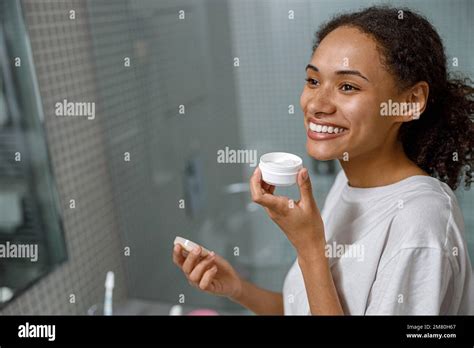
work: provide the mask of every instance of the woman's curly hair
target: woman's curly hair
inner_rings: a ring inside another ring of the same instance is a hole
[[[420,81],[426,81],[429,85],[429,96],[426,108],[419,119],[403,123],[399,132],[399,138],[408,157],[430,175],[446,183],[455,191],[464,176],[464,186],[468,190],[472,181],[474,133],[473,123],[471,119],[474,113],[474,90],[471,79],[452,75],[448,77],[446,56],[441,38],[431,24],[423,17],[406,8],[394,8],[386,6],[373,6],[354,13],[338,15],[320,27],[316,34],[312,52],[314,52],[321,41],[332,31],[341,26],[354,27],[375,39],[384,66],[396,79],[400,92]]]

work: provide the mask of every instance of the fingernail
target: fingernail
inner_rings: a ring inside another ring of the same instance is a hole
[[[215,255],[215,252],[213,251],[210,252],[211,257]]]
[[[308,173],[307,169],[303,169],[304,171],[302,175],[303,179],[303,180],[307,180],[308,178]]]
[[[199,247],[194,247],[196,248],[193,248],[192,252],[196,255],[199,255],[200,253]]]
[[[179,250],[179,246],[176,244],[174,247],[174,251],[178,251]]]

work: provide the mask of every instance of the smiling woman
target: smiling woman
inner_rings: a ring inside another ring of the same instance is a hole
[[[359,12],[337,16],[318,31],[314,45],[312,61],[307,67],[307,84],[301,96],[301,106],[306,116],[307,123],[322,124],[331,122],[352,131],[345,137],[339,137],[337,142],[307,143],[308,153],[319,159],[340,158],[344,152],[353,158],[362,154],[383,160],[394,155],[393,146],[397,146],[396,152],[398,161],[393,161],[398,169],[407,168],[411,172],[433,176],[448,184],[454,190],[458,186],[464,170],[464,186],[469,187],[472,180],[472,149],[474,143],[472,117],[474,90],[468,79],[449,79],[443,44],[437,32],[427,20],[407,9],[394,9],[386,7],[374,7]],[[399,106],[417,105],[408,112],[395,113],[389,118],[383,118],[384,106],[388,103]],[[376,180],[373,176],[356,183],[357,178],[352,178],[351,185],[370,187],[369,181]],[[380,161],[371,161],[373,174],[380,166]],[[365,141],[369,135],[372,141]]]
[[[395,9],[388,7],[372,7],[359,12],[337,16],[323,26],[317,33],[311,61],[306,67],[307,79],[300,101],[307,131],[307,152],[318,160],[340,159],[342,169],[326,200],[322,215],[326,245],[350,247],[361,246],[364,253],[362,260],[326,251],[331,279],[324,284],[321,280],[329,275],[320,269],[325,263],[321,255],[308,256],[300,252],[285,281],[284,290],[284,305],[286,314],[327,313],[328,307],[321,311],[323,303],[330,301],[336,310],[338,302],[346,314],[473,314],[474,300],[471,265],[466,244],[463,218],[453,191],[464,175],[464,186],[470,187],[474,136],[472,120],[474,89],[462,81],[448,79],[444,49],[440,37],[427,20],[407,9]],[[334,283],[337,295],[331,289]]]
[[[200,247],[186,260],[180,253],[180,247],[174,250],[174,261],[184,272],[192,284],[210,293],[226,296],[259,314],[354,314],[474,314],[474,288],[471,265],[466,244],[463,216],[453,191],[463,176],[465,186],[470,187],[474,133],[471,118],[474,107],[472,87],[458,80],[448,80],[444,49],[439,35],[425,18],[407,9],[395,9],[388,7],[370,7],[362,11],[338,16],[331,20],[318,31],[310,63],[306,67],[306,81],[300,100],[306,131],[306,148],[309,155],[318,160],[339,160],[343,169],[338,175],[327,197],[321,214],[313,194],[307,168],[300,169],[296,177],[302,199],[295,201],[275,194],[275,186],[262,181],[262,171],[257,167],[249,182],[253,201],[261,205],[286,236],[296,251],[297,258],[286,277],[282,294],[261,289],[241,279],[229,264],[219,256],[200,258]]]

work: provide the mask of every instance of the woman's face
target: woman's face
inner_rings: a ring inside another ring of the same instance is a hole
[[[397,117],[381,116],[381,104],[391,99],[395,101],[398,95],[394,79],[390,73],[382,66],[375,42],[372,38],[354,28],[340,27],[327,35],[318,46],[306,71],[309,80],[304,87],[300,100],[301,107],[304,113],[304,121],[307,134],[307,153],[318,160],[327,160],[337,158],[349,160],[361,155],[367,155],[390,147],[401,123],[397,121]],[[333,126],[332,133],[324,133],[323,125]],[[340,129],[335,131],[334,126]]]

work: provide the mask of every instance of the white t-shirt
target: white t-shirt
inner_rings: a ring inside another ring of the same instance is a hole
[[[349,186],[345,173],[341,169],[327,197],[322,214],[325,230],[330,268],[344,312],[352,315],[383,314],[432,315],[474,314],[474,288],[472,270],[464,234],[464,222],[456,197],[448,185],[432,177],[416,175],[386,186],[371,188],[356,188]],[[284,313],[288,315],[308,315],[310,311],[302,273],[296,259],[287,275],[283,287]]]

